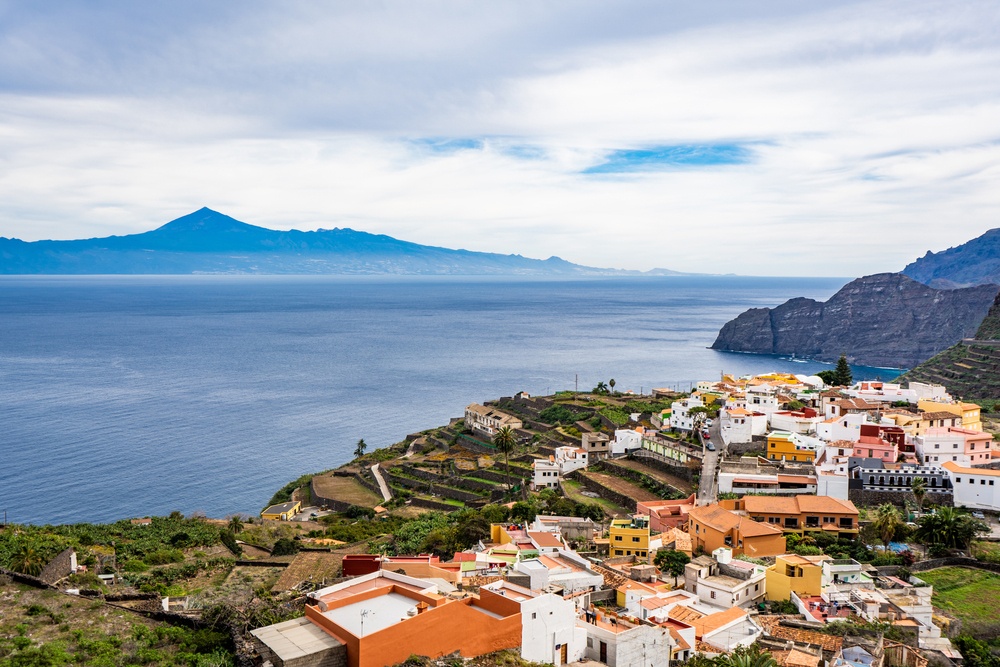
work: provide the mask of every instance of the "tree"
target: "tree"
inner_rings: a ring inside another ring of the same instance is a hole
[[[296,554],[299,550],[299,545],[295,540],[288,538],[280,538],[275,543],[272,549],[271,556],[283,556]]]
[[[608,388],[606,384],[602,381],[597,383],[597,384],[592,393],[597,394],[608,394]]]
[[[610,387],[611,392],[613,393],[616,382],[614,378],[611,378],[608,383]]]
[[[990,527],[968,515],[957,511],[952,507],[939,507],[934,514],[923,516],[918,521],[918,526],[914,535],[921,543],[929,545],[939,545],[946,548],[955,549],[967,549],[972,541],[978,534],[988,532]]]
[[[20,547],[12,556],[10,560],[10,566],[12,570],[31,576],[38,576],[44,568],[45,564],[45,560],[43,556],[33,545],[25,544]]]
[[[516,444],[516,435],[513,429],[509,426],[502,426],[496,433],[493,438],[493,443],[499,451],[504,454],[507,486],[508,492],[511,488],[509,472],[509,455],[513,450]]]
[[[662,572],[666,572],[674,577],[674,585],[675,589],[677,585],[677,577],[685,573],[685,567],[690,561],[690,557],[684,552],[677,550],[661,550],[657,551],[654,559],[654,563]]]
[[[512,508],[510,515],[513,520],[525,523],[533,521],[537,515],[537,508],[533,503],[522,501],[517,501]]]
[[[715,659],[716,667],[777,667],[777,663],[773,657],[768,651],[761,649],[757,643],[750,646],[740,646],[730,653],[721,655]]]
[[[888,553],[888,548],[897,531],[904,525],[899,512],[896,507],[889,503],[885,503],[877,508],[875,515],[871,523],[873,528],[884,546],[885,552]]]
[[[358,442],[354,451],[354,457],[358,458],[362,457],[365,453],[367,445],[362,437]]]
[[[851,370],[846,357],[843,353],[838,360],[837,364],[834,370],[834,386],[849,386],[853,383],[853,378]]]
[[[922,513],[923,503],[927,492],[926,481],[923,477],[916,477],[912,480],[911,487],[911,491],[913,494],[920,510]]]
[[[228,528],[234,535],[242,532],[244,527],[243,519],[238,515],[233,515],[230,519],[228,524]]]

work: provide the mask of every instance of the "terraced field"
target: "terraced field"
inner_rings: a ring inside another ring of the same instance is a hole
[[[643,473],[647,475],[660,483],[669,485],[685,493],[689,494],[694,492],[694,486],[691,482],[680,477],[674,476],[659,469],[645,464],[637,460],[621,458],[613,461],[618,465]]]
[[[626,480],[609,474],[594,472],[583,472],[582,475],[600,484],[605,487],[638,501],[653,500],[659,499],[658,495]]]

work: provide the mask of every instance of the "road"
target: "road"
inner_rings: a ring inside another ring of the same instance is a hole
[[[377,482],[384,500],[386,502],[392,499],[392,496],[388,486],[380,473],[379,464],[377,463],[371,466],[371,470]]]
[[[723,453],[724,447],[720,429],[720,420],[716,418],[712,427],[709,428],[710,438],[706,440],[702,438],[699,431],[699,437],[705,443],[711,441],[716,445],[717,451],[704,450],[703,466],[700,480],[697,500],[699,505],[711,504],[717,501],[718,492],[717,477],[717,470],[720,457]]]

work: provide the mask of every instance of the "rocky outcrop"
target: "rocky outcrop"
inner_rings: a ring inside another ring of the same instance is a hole
[[[751,308],[723,327],[711,348],[720,350],[796,356],[824,361],[834,361],[842,354],[846,354],[850,363],[859,365],[910,368],[935,355],[961,339],[972,336],[986,315],[1000,287],[994,284],[954,290],[936,290],[901,274],[885,273],[859,278],[846,285],[826,302],[803,298],[792,299],[775,308]]]
[[[988,313],[979,327],[974,338],[964,340],[938,354],[907,372],[899,381],[915,381],[946,385],[952,395],[968,400],[1000,399],[1000,295],[998,295]]]
[[[984,234],[961,245],[936,253],[930,252],[905,267],[902,273],[920,282],[936,288],[947,289],[983,284],[1000,283],[1000,229],[991,229]]]

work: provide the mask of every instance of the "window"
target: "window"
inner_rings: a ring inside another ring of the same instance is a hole
[[[715,599],[716,597],[716,593],[715,591],[711,591],[710,596],[711,599]]]
[[[994,485],[994,480],[989,480],[989,485]]]
[[[622,541],[622,536],[618,535],[615,536],[615,541]]]
[[[934,447],[934,449],[938,449],[940,448],[940,444],[935,444]]]
[[[632,542],[636,543],[640,542],[640,537],[636,536],[635,536],[633,537],[632,538]]]
[[[619,556],[623,555],[623,551],[620,549],[616,549],[614,554]]]
[[[956,483],[960,483],[961,482],[961,478],[956,477]]]
[[[588,637],[587,640],[587,647],[589,648],[593,648],[593,639],[592,637]]]
[[[533,620],[537,618],[537,613],[533,611],[531,617]]]
[[[754,589],[755,593],[757,591],[759,591],[759,584],[755,584]]]
[[[981,485],[985,485],[986,480],[985,479],[981,479],[980,482]]]

